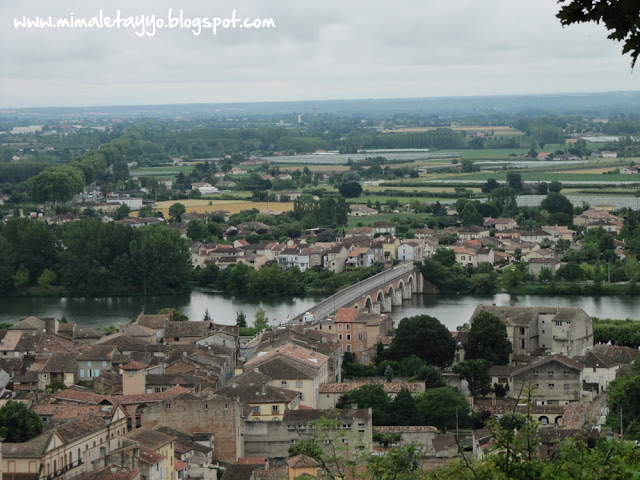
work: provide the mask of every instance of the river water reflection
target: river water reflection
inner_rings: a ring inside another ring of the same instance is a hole
[[[207,309],[214,321],[225,324],[235,324],[236,312],[242,310],[251,324],[257,308],[263,308],[274,323],[279,323],[311,308],[323,299],[310,297],[293,299],[273,298],[230,297],[194,291],[183,295],[143,297],[86,298],[12,298],[0,297],[0,322],[15,322],[20,318],[32,315],[39,317],[65,317],[71,322],[75,322],[82,326],[95,326],[130,323],[142,311],[153,313],[164,307],[172,307],[180,310],[193,320],[201,320]],[[436,317],[451,330],[466,322],[478,304],[509,305],[512,298],[508,293],[491,296],[473,296],[425,294],[415,296],[410,300],[405,300],[402,307],[393,307],[392,317],[396,323],[403,317],[424,314]],[[583,308],[589,316],[640,319],[640,296],[606,296],[600,297],[578,296],[517,296],[513,298],[516,306],[554,306]]]

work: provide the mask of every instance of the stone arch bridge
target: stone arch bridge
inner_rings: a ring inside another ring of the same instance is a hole
[[[358,283],[340,291],[303,313],[301,316],[312,315],[315,320],[323,319],[336,312],[338,308],[355,308],[368,311],[372,313],[386,313],[391,312],[393,306],[402,305],[402,300],[411,299],[413,293],[422,293],[424,281],[421,273],[411,262],[399,264],[392,268],[383,271]]]

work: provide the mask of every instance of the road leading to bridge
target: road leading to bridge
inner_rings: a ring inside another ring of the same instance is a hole
[[[384,286],[388,285],[399,278],[415,271],[414,263],[410,262],[397,265],[391,269],[385,270],[356,284],[344,289],[329,297],[320,303],[300,315],[303,317],[308,313],[314,315],[315,320],[320,320],[325,318],[329,315],[336,312],[338,308],[347,307],[351,306],[367,294]]]

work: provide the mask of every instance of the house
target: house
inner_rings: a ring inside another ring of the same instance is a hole
[[[23,474],[18,478],[57,478],[66,479],[84,473],[92,471],[93,467],[91,462],[99,458],[103,452],[110,452],[117,444],[116,436],[126,431],[126,416],[121,409],[116,409],[112,418],[108,421],[99,416],[89,415],[75,419],[55,427],[24,443],[2,443],[2,469],[5,479],[9,473]]]
[[[272,378],[270,385],[291,390],[298,392],[300,399],[300,405],[316,409],[319,395],[318,390],[320,383],[325,383],[329,380],[328,356],[291,343],[267,351],[260,352],[245,364],[245,370],[254,369]]]
[[[146,449],[145,454],[152,459],[149,464],[148,474],[156,474],[155,478],[172,480],[176,480],[175,463],[175,438],[160,431],[145,427],[121,435],[121,438],[141,448]]]
[[[374,263],[374,252],[368,247],[354,247],[348,254],[346,262],[346,267],[364,268],[372,266]]]
[[[394,224],[389,222],[383,221],[379,221],[381,222],[376,222],[373,226],[373,234],[386,234],[395,235],[396,231],[396,228]]]
[[[456,258],[456,262],[466,268],[477,267],[479,262],[477,253],[475,250],[468,248],[453,246],[455,247],[450,248],[454,251]]]
[[[388,314],[379,314],[366,312],[351,308],[339,308],[334,318],[335,333],[338,335],[338,341],[342,346],[343,352],[353,352],[360,363],[367,364],[374,360],[372,359],[367,351],[373,347],[384,338],[393,336],[393,324],[391,318]]]
[[[271,377],[253,369],[235,377],[231,383],[216,391],[216,394],[240,401],[244,405],[250,407],[250,412],[247,418],[248,421],[282,421],[286,410],[296,410],[300,402],[299,392],[290,390],[285,387],[275,387],[270,384]],[[288,386],[288,381],[281,381],[283,383]]]
[[[618,371],[622,365],[604,353],[592,350],[588,352],[586,356],[582,357],[576,357],[576,360],[584,365],[583,374],[583,379],[585,384],[590,384],[597,385],[597,393],[607,391],[609,385],[616,377]]]
[[[278,174],[277,177],[280,180],[292,180],[293,177],[289,174],[285,174],[287,173],[283,174]]]
[[[334,273],[340,273],[344,270],[346,262],[348,255],[348,251],[346,247],[342,244],[338,243],[326,250],[323,256],[323,268],[331,271]]]
[[[349,211],[348,215],[358,217],[364,216],[377,215],[378,211],[375,209],[367,207],[363,205],[349,205]]]
[[[602,151],[601,153],[603,158],[617,158],[617,152],[613,151]]]
[[[621,167],[619,171],[620,174],[638,174],[640,171],[640,165],[633,165],[635,166],[625,167]]]
[[[413,262],[420,262],[424,260],[425,252],[424,243],[419,241],[413,240],[408,240],[402,242],[400,246],[398,246],[397,253],[397,259],[402,262],[410,261]]]
[[[528,261],[529,273],[534,276],[539,277],[541,273],[543,268],[548,268],[551,274],[555,275],[557,269],[560,265],[560,261],[555,257],[547,258],[549,257],[530,257]]]
[[[537,405],[565,405],[580,401],[583,382],[583,364],[562,355],[556,354],[537,360],[526,366],[516,367],[510,372],[505,372],[503,367],[491,367],[492,380],[497,379],[496,383],[504,383],[500,380],[509,373],[508,378],[509,391],[507,395],[513,398],[519,398],[529,385],[534,386],[533,395],[533,402]]]
[[[193,344],[198,340],[207,336],[210,332],[212,328],[210,322],[200,321],[185,321],[181,322],[175,321],[166,323],[164,334],[165,342],[169,345],[188,345]]]
[[[99,377],[101,371],[112,370],[112,362],[113,356],[119,352],[117,348],[112,345],[89,345],[82,349],[77,358],[78,378],[81,381],[91,380],[96,377]]]
[[[470,225],[472,226],[460,228],[458,232],[458,238],[463,240],[467,240],[480,239],[485,237],[489,237],[489,228],[485,227],[481,227],[476,225]]]
[[[38,373],[38,390],[43,391],[53,383],[57,383],[68,387],[73,386],[76,382],[78,373],[77,364],[78,353],[71,353],[69,354],[57,354],[48,358],[46,363]]]
[[[494,219],[490,217],[486,217],[488,218],[484,218],[484,226],[489,228],[493,228],[499,231],[508,230],[512,230],[516,229],[518,225],[516,221],[512,218],[500,218]]]
[[[558,240],[565,240],[572,241],[575,237],[576,232],[572,230],[565,226],[554,225],[556,226],[543,226],[542,230],[550,235],[554,242]]]
[[[332,439],[344,447],[348,458],[360,451],[372,451],[372,418],[371,409],[334,409],[330,410],[310,409],[286,410],[283,422],[245,422],[244,442],[246,455],[254,457],[261,456],[271,459],[278,459],[287,458],[290,446],[301,440],[313,438],[316,431],[316,422],[321,420],[330,422],[331,427],[325,433],[328,439]],[[328,440],[327,445],[332,444]]]
[[[478,305],[471,316],[470,323],[480,311],[486,311],[498,317],[506,325],[508,337],[512,344],[514,355],[534,353],[540,350],[556,354],[562,354],[572,358],[578,356],[584,356],[593,346],[593,321],[582,309],[576,308],[550,307],[518,307],[512,306],[506,307],[491,305]]]
[[[552,235],[543,230],[521,230],[520,233],[520,239],[525,242],[531,242],[540,244],[549,239],[552,238]]]

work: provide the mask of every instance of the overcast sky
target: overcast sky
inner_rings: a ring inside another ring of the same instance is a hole
[[[621,44],[607,39],[605,28],[597,25],[580,25],[563,28],[555,17],[559,8],[555,0],[322,0],[250,0],[246,1],[192,0],[76,0],[26,0],[10,2],[0,1],[0,17],[4,25],[0,32],[0,107],[113,105],[415,97],[638,90],[638,76],[632,74],[629,57],[621,54]],[[122,17],[144,15],[167,19],[170,7],[176,17],[181,8],[185,18],[208,17],[229,18],[235,8],[237,18],[272,18],[276,28],[254,30],[246,28],[208,30],[196,35],[185,29],[159,30],[154,36],[138,37],[139,28],[101,29],[14,29],[14,18],[42,16],[89,18],[99,15],[101,7],[105,16],[115,17],[119,7]]]

